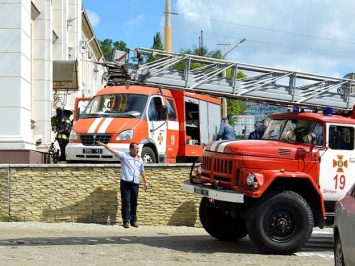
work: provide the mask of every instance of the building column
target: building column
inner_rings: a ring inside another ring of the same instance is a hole
[[[32,35],[33,48],[32,65],[33,69],[32,78],[33,102],[33,118],[36,122],[36,127],[34,128],[33,137],[35,141],[42,140],[42,145],[37,148],[40,149],[48,150],[48,145],[53,141],[55,136],[51,128],[51,118],[54,114],[52,105],[53,101],[53,43],[54,39],[53,28],[53,9],[51,0],[36,0],[36,6],[40,13],[38,17],[32,22],[34,23]],[[62,36],[58,32],[57,33],[61,38]]]
[[[26,0],[14,1],[13,2],[0,0],[0,36],[0,60],[3,64],[0,64],[0,82],[1,86],[0,93],[0,149],[35,149],[35,144],[32,138],[31,125],[31,26],[31,1]]]

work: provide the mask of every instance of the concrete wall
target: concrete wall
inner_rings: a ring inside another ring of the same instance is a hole
[[[64,221],[71,222],[94,223],[121,223],[121,203],[119,189],[120,165],[111,165],[0,165],[0,217],[16,217],[27,221],[50,222],[60,222]],[[189,177],[190,165],[178,164],[176,165],[162,165],[146,166],[146,170],[150,189],[144,192],[142,185],[139,193],[138,222],[142,225],[170,225],[201,226],[198,216],[198,209],[200,198],[185,192],[182,187],[184,181]]]

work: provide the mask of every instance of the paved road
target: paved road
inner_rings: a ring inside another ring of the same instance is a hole
[[[166,226],[141,226],[137,228],[125,229],[119,225],[108,225],[65,223],[45,223],[17,222],[15,223],[0,223],[0,265],[136,265],[248,265],[252,266],[261,265],[300,265],[304,266],[311,265],[333,265],[332,236],[332,230],[328,228],[323,230],[315,229],[309,242],[302,251],[290,256],[268,255],[261,255],[247,237],[237,242],[226,242],[216,240],[210,236],[201,228]]]

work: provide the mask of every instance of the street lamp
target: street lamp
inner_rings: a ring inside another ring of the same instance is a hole
[[[247,39],[246,38],[242,38],[244,39],[240,40],[240,42],[232,48],[226,53],[224,54],[223,58],[225,59],[228,53],[229,53],[236,48],[242,45]]]
[[[224,96],[222,99],[222,112],[224,116],[227,116],[227,100]],[[232,48],[226,53],[224,54],[223,59],[225,59],[228,53],[229,53],[234,49],[242,45],[246,40],[246,38],[243,38],[239,43]],[[226,77],[226,70],[224,70],[223,73],[223,77]]]

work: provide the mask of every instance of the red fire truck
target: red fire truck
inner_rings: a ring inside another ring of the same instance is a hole
[[[236,240],[248,235],[254,244],[266,253],[291,254],[299,250],[308,241],[314,226],[322,228],[333,223],[335,202],[344,196],[355,181],[353,174],[355,161],[354,148],[355,110],[344,114],[333,114],[329,111],[324,113],[292,112],[274,114],[270,116],[270,122],[262,140],[255,140],[232,142],[225,141],[213,142],[207,146],[200,162],[195,164],[190,179],[184,183],[185,191],[203,196],[199,209],[201,222],[206,231],[216,238],[224,240]]]
[[[100,141],[120,151],[128,151],[128,143],[137,142],[140,147],[140,154],[145,163],[161,163],[192,162],[202,155],[204,147],[216,137],[221,116],[221,99],[202,94],[152,86],[145,87],[137,85],[133,85],[127,90],[125,85],[112,84],[100,90],[89,102],[78,118],[78,107],[74,115],[75,120],[66,149],[66,161],[71,162],[119,162],[118,158],[95,142]],[[76,107],[82,99],[77,99]]]

